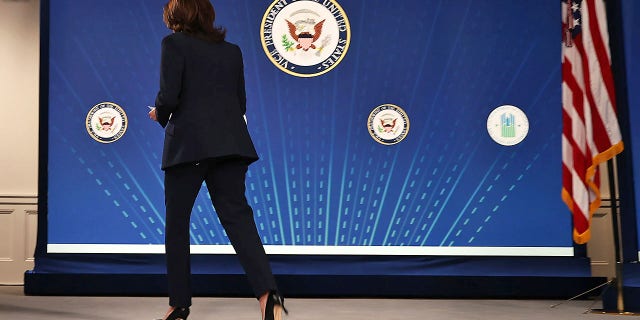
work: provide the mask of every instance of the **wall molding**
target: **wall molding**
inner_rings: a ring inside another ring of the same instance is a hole
[[[7,195],[0,194],[0,205],[38,205],[38,195],[17,195],[5,194]]]
[[[23,277],[26,270],[33,269],[34,263],[33,255],[37,236],[38,214],[38,199],[37,195],[31,194],[0,194],[0,249],[2,257],[0,257],[0,285],[19,285],[24,283]]]

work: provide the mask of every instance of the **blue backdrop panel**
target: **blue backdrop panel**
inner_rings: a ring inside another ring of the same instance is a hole
[[[248,124],[261,160],[251,166],[247,180],[247,196],[254,209],[259,230],[265,244],[327,246],[572,247],[570,214],[561,200],[560,118],[560,4],[558,0],[531,1],[452,1],[418,0],[404,2],[340,0],[351,25],[351,43],[345,58],[334,70],[314,78],[299,78],[280,71],[267,59],[260,42],[260,23],[271,1],[239,0],[216,0],[217,22],[228,29],[228,39],[243,49],[248,97]],[[153,103],[158,86],[160,41],[168,32],[161,19],[163,0],[51,0],[50,5],[48,209],[48,240],[50,244],[162,244],[164,235],[163,174],[159,168],[163,130],[148,119],[146,106]],[[516,105],[529,116],[530,133],[522,143],[509,147],[498,145],[487,135],[486,120],[493,109],[504,104]],[[406,139],[393,146],[380,145],[368,134],[367,117],[377,105],[392,103],[404,108],[412,124]],[[122,139],[106,145],[91,139],[84,125],[89,109],[105,100],[117,103],[126,111],[129,127]],[[196,202],[192,216],[191,239],[193,244],[229,244],[204,187]]]
[[[640,125],[640,94],[636,88],[640,88],[640,63],[638,63],[637,58],[640,54],[640,43],[636,40],[640,38],[640,5],[634,1],[624,1],[622,7],[625,50],[625,58],[627,81],[628,95],[630,131],[631,139],[630,143],[625,142],[625,147],[631,154],[635,155],[633,165],[633,176],[636,204],[640,199],[640,163],[638,155],[640,155]],[[636,215],[639,228],[640,226],[640,212],[636,206]],[[640,246],[640,238],[638,243]]]

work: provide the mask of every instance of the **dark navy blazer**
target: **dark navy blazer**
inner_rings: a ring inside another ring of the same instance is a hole
[[[182,32],[177,32],[165,37],[162,41],[160,83],[160,88],[155,103],[158,123],[165,129],[165,136],[162,160],[162,169],[183,163],[194,162],[210,158],[240,157],[250,162],[256,161],[258,157],[243,117],[246,112],[246,99],[242,53],[238,46],[225,41],[217,43],[206,41]]]

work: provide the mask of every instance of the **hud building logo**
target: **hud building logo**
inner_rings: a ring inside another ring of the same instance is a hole
[[[514,106],[508,105],[503,105],[493,110],[490,114],[487,120],[487,129],[490,136],[496,143],[507,146],[511,146],[520,143],[528,135],[529,125],[528,118],[522,110]]]
[[[261,38],[264,51],[272,63],[281,70],[289,74],[300,77],[311,77],[320,75],[328,72],[339,64],[344,57],[348,49],[350,41],[350,26],[345,12],[335,0],[275,0],[266,11],[261,24]]]
[[[117,104],[109,102],[104,102],[96,105],[90,109],[86,118],[86,128],[90,136],[95,140],[102,143],[111,143],[121,138],[124,134],[127,128],[127,116],[123,109]]]

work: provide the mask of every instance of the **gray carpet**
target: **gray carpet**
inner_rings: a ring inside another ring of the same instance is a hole
[[[580,319],[600,320],[598,319],[629,318],[625,315],[611,314],[600,314],[589,312],[591,308],[600,308],[602,303],[586,300],[568,301],[554,307],[550,306],[563,302],[544,300],[472,300],[408,299],[312,299],[290,298],[284,303],[291,313],[284,320],[391,320],[421,320],[425,319],[452,320],[503,320],[537,319],[544,320],[561,319],[565,320]],[[160,297],[114,297],[24,296],[22,286],[0,286],[0,319],[20,320],[24,319],[34,320],[93,319],[97,320],[120,319],[141,319],[150,320],[163,316],[167,306],[167,299]],[[189,319],[200,320],[216,319],[237,320],[261,320],[257,300],[249,298],[195,298]]]

